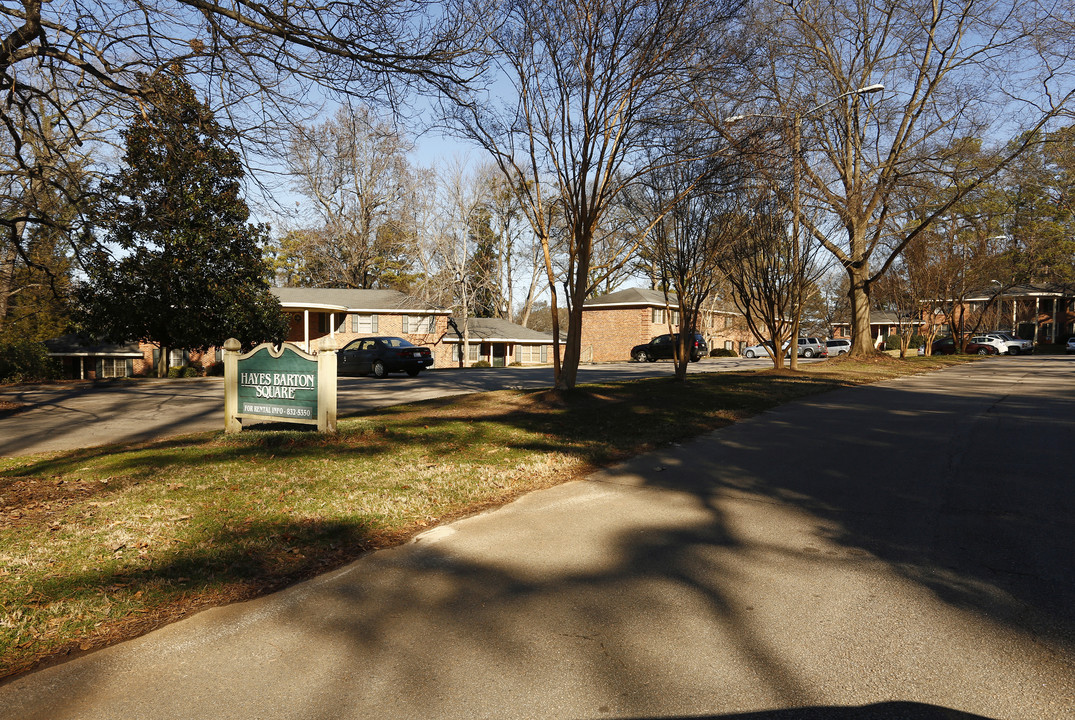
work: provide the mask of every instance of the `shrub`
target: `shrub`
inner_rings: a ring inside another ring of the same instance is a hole
[[[901,336],[897,334],[889,335],[885,338],[885,350],[900,350]],[[911,336],[908,346],[909,349],[917,348],[925,343],[925,337],[917,334]]]
[[[183,377],[184,367],[169,367],[167,375],[169,379],[170,378],[174,379]]]
[[[59,362],[54,358],[48,357],[47,349],[41,342],[22,340],[0,342],[0,382],[13,383],[57,378],[60,374]]]
[[[475,368],[488,368],[492,366],[488,361],[482,360],[483,361],[478,361],[471,364],[470,367]]]
[[[223,362],[215,362],[208,366],[206,373],[207,376],[223,376],[225,372],[225,366]]]
[[[183,371],[183,377],[189,378],[192,377],[199,377],[202,375],[198,367],[192,366],[186,366]]]
[[[738,357],[738,353],[734,349],[718,348],[714,348],[710,353],[710,357]]]

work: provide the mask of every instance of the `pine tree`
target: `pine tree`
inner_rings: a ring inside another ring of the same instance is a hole
[[[108,244],[119,249],[115,256],[103,248],[93,257],[87,268],[88,280],[79,291],[83,325],[93,334],[115,341],[140,340],[157,344],[161,348],[159,374],[166,372],[168,348],[206,349],[234,336],[249,345],[262,341],[281,341],[287,334],[287,321],[268,289],[268,270],[260,249],[267,236],[267,227],[249,223],[249,209],[241,194],[243,168],[238,154],[227,146],[236,134],[216,121],[211,110],[197,99],[180,66],[174,66],[167,72],[141,79],[149,104],[122,133],[126,146],[123,168],[101,187],[110,205],[99,222]]]

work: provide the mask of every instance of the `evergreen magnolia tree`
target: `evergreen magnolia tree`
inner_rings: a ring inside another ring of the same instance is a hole
[[[218,124],[207,106],[198,101],[180,66],[174,66],[167,72],[142,79],[150,103],[122,134],[126,144],[123,169],[101,186],[108,206],[100,222],[107,243],[120,249],[115,258],[105,250],[98,251],[87,266],[88,279],[79,292],[83,324],[93,334],[115,341],[143,340],[160,346],[159,374],[166,374],[169,348],[205,350],[235,336],[248,345],[263,341],[281,341],[287,334],[287,321],[268,289],[267,274],[260,247],[267,235],[267,227],[248,223],[249,210],[241,195],[242,167],[238,154],[227,147],[235,132]]]

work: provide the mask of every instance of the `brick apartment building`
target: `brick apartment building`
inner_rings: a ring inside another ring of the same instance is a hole
[[[316,352],[320,338],[331,336],[339,349],[355,338],[370,336],[395,336],[432,349],[435,368],[458,366],[461,344],[457,329],[449,324],[450,310],[426,303],[398,291],[336,288],[270,288],[290,320],[288,341],[310,352]],[[61,359],[64,377],[84,379],[102,379],[154,373],[160,350],[149,343],[106,344],[71,335],[45,342],[50,355]],[[468,364],[484,360],[492,365],[552,363],[552,337],[505,321],[470,318],[470,343],[467,349]],[[170,348],[169,367],[193,366],[204,370],[223,359],[220,348],[211,348],[203,352]]]
[[[670,293],[666,299],[663,291],[635,288],[614,292],[588,300],[584,303],[581,353],[583,362],[608,362],[629,360],[632,346],[647,342],[657,335],[679,331],[679,307],[677,295]],[[719,302],[705,305],[696,330],[704,336],[710,349],[724,348],[739,352],[745,346],[755,342],[741,313]]]

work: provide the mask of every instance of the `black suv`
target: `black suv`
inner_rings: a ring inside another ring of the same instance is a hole
[[[636,361],[641,362],[647,361],[651,362],[661,359],[673,359],[678,338],[678,334],[665,334],[653,338],[646,344],[635,346],[631,351],[631,358]],[[693,346],[689,348],[691,362],[695,362],[708,355],[708,347],[702,335],[695,332]]]

